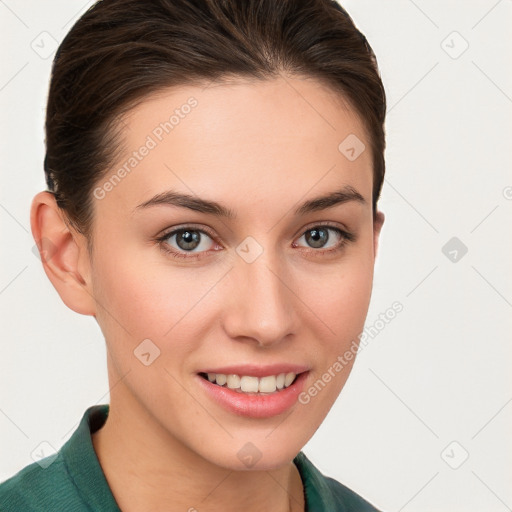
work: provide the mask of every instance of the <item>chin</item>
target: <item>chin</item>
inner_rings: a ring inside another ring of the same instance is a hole
[[[282,440],[277,437],[274,440],[268,439],[264,442],[264,437],[268,435],[268,430],[260,439],[254,438],[251,442],[250,437],[244,437],[244,439],[233,439],[224,444],[225,449],[221,452],[217,451],[218,450],[199,453],[204,459],[215,465],[228,470],[237,471],[266,471],[278,469],[289,464],[301,450],[303,445],[298,441],[295,443],[288,442],[284,447]]]

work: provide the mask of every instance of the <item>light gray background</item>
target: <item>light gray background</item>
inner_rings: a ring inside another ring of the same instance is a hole
[[[512,420],[511,343],[512,281],[511,276],[512,146],[512,0],[447,1],[443,0],[350,0],[342,2],[369,40],[377,55],[389,101],[387,128],[387,176],[380,205],[387,217],[382,235],[368,326],[397,299],[405,307],[361,352],[350,379],[325,422],[304,449],[320,470],[346,484],[386,511],[512,511]],[[0,84],[1,133],[0,220],[2,246],[0,268],[1,347],[0,370],[0,481],[12,475],[49,446],[59,448],[70,436],[87,406],[109,401],[104,342],[94,319],[68,311],[46,277],[34,252],[29,223],[29,208],[32,195],[45,188],[43,176],[43,123],[48,80],[55,47],[90,2],[0,0],[1,59]],[[441,250],[453,236],[469,249],[463,257],[460,249]]]

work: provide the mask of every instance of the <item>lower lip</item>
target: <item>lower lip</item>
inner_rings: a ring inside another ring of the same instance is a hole
[[[302,392],[308,373],[307,371],[298,375],[293,384],[288,387],[270,394],[247,394],[214,384],[199,375],[197,377],[208,395],[227,410],[235,414],[252,418],[266,418],[278,415],[290,409],[298,400],[298,396]]]

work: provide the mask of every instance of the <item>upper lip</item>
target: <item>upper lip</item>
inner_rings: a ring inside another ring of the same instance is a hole
[[[262,377],[284,373],[293,373],[298,374],[309,370],[309,367],[305,365],[286,363],[274,363],[276,364],[266,365],[244,364],[224,366],[215,368],[206,368],[199,371],[198,373],[212,373],[230,375],[234,374],[239,375]]]

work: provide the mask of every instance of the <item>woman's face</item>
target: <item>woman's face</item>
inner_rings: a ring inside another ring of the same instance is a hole
[[[112,410],[130,422],[130,410],[144,415],[146,427],[182,445],[187,453],[223,467],[237,469],[279,467],[292,459],[319,427],[344,385],[354,360],[343,356],[354,347],[363,328],[371,295],[376,241],[382,218],[374,224],[372,210],[372,168],[370,143],[357,116],[340,102],[338,96],[312,79],[281,79],[173,89],[151,96],[131,110],[123,119],[124,154],[94,189],[93,257],[90,263],[92,291],[97,304],[96,317],[107,341]],[[238,385],[238,378],[229,375],[222,389],[223,375],[239,374],[244,389],[272,390],[283,385],[282,373],[300,373],[293,385],[266,395],[226,389]],[[336,200],[313,201],[337,193]]]

